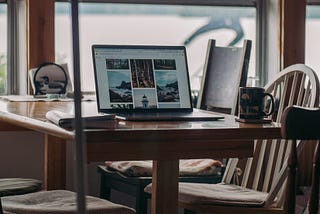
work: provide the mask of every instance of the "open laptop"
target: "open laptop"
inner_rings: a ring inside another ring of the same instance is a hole
[[[93,45],[92,48],[98,111],[104,113],[114,113],[119,118],[126,120],[144,121],[153,120],[213,120],[222,119],[223,115],[218,115],[211,112],[193,109],[192,102],[185,47],[181,46],[152,46],[130,45]]]

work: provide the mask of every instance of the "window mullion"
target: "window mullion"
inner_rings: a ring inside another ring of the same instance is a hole
[[[16,94],[18,90],[17,77],[17,63],[15,59],[17,59],[18,55],[17,50],[17,20],[16,1],[8,1],[8,23],[8,27],[7,38],[11,39],[8,39],[7,52],[7,93],[10,94]]]
[[[25,14],[26,0],[12,0],[8,2],[8,39],[8,46],[7,71],[7,94],[25,94],[27,87],[26,63],[26,31]]]
[[[267,6],[266,1],[258,1],[257,4],[256,11],[257,9],[256,22],[256,77],[260,78],[258,79],[254,79],[254,81],[256,81],[254,85],[264,86],[267,82],[268,81],[266,69],[266,26],[266,22],[267,18],[266,13]]]

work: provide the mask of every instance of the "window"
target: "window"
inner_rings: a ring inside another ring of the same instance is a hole
[[[6,76],[7,72],[7,5],[3,3],[0,3],[0,94],[2,94],[6,93],[6,92],[7,86],[6,88],[7,82]]]
[[[307,7],[306,32],[306,48],[305,63],[317,72],[317,73],[320,78],[320,68],[319,55],[320,45],[319,41],[320,33],[320,0],[318,5],[308,5]]]
[[[185,45],[187,48],[189,72],[190,76],[192,89],[199,89],[202,72],[206,51],[207,42],[209,38],[215,39],[218,46],[225,46],[229,45],[242,46],[243,39],[251,39],[253,42],[249,70],[249,76],[255,77],[255,56],[256,24],[256,8],[252,6],[197,6],[175,5],[130,4],[129,4],[93,3],[79,3],[80,25],[80,50],[82,82],[82,91],[94,91],[94,78],[91,51],[91,44],[138,44],[171,45]],[[62,63],[67,61],[70,72],[72,69],[70,4],[61,2],[56,3],[56,26],[55,30],[56,34],[56,61]]]

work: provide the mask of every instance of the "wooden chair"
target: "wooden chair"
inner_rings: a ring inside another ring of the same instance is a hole
[[[237,113],[238,89],[240,87],[246,86],[251,49],[251,40],[244,40],[242,48],[232,47],[219,47],[215,46],[215,40],[209,40],[202,81],[198,99],[197,108],[207,110],[235,115]]]
[[[252,158],[241,159],[235,158],[229,159],[224,176],[221,183],[211,184],[179,183],[179,205],[186,209],[193,211],[188,213],[200,212],[209,213],[288,213],[290,202],[285,197],[285,184],[288,174],[288,157],[290,153],[291,145],[288,141],[281,139],[265,139],[255,141],[255,146],[254,153]],[[266,92],[273,94],[277,102],[277,110],[272,117],[276,123],[280,121],[283,111],[286,106],[296,105],[310,107],[314,107],[319,105],[319,93],[320,87],[318,78],[313,70],[302,64],[297,64],[288,67],[279,73],[275,79],[265,86]],[[298,155],[303,147],[303,141],[300,141],[297,147]],[[148,192],[151,192],[151,184],[144,189]]]
[[[295,145],[297,140],[317,140],[316,148],[314,154],[312,177],[311,193],[308,205],[308,214],[317,214],[319,207],[319,193],[320,171],[320,150],[319,146],[320,132],[320,108],[304,108],[296,106],[291,106],[286,108],[283,114],[281,122],[281,133],[283,138],[292,140]],[[289,165],[290,169],[290,182],[288,182],[288,197],[292,203],[290,209],[292,213],[294,212],[295,200],[295,187],[296,185],[295,176],[297,165],[297,160],[296,151],[294,150],[290,153],[292,154],[291,161]]]
[[[232,113],[236,112],[236,106],[238,87],[247,85],[246,84],[251,47],[251,41],[247,40],[244,41],[243,47],[215,47],[215,40],[209,40],[202,81],[202,86],[199,94],[197,107],[201,109],[218,110],[223,110],[220,112]],[[100,198],[110,199],[110,195],[111,189],[117,190],[136,197],[136,209],[137,213],[142,214],[147,213],[147,200],[151,196],[144,192],[144,188],[152,181],[152,177],[151,172],[152,162],[140,161],[135,161],[136,165],[131,162],[113,162],[113,164],[122,165],[132,164],[134,166],[123,172],[119,170],[113,170],[106,166],[98,166],[98,171],[101,175]],[[216,173],[211,164],[211,169],[214,173],[208,171],[202,172],[203,176],[199,173],[191,174],[191,172],[182,174],[180,171],[179,181],[184,182],[213,183],[221,182],[221,173]],[[135,168],[146,168],[142,165],[150,165],[149,170],[144,169],[142,174],[133,172]],[[212,91],[219,91],[221,96],[213,96]],[[182,165],[191,160],[182,160],[183,163],[180,162],[180,170]],[[194,160],[194,164],[198,161],[203,160]],[[226,85],[232,86],[227,88]],[[130,171],[131,174],[125,173]]]

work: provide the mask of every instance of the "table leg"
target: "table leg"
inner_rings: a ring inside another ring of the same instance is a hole
[[[46,134],[45,137],[45,149],[44,154],[45,152],[44,162],[45,160],[44,167],[44,186],[46,190],[61,189],[65,189],[66,183],[66,141],[63,139],[50,135]]]
[[[179,160],[158,160],[153,162],[152,188],[152,193],[151,214],[178,214],[178,186],[179,164]]]

